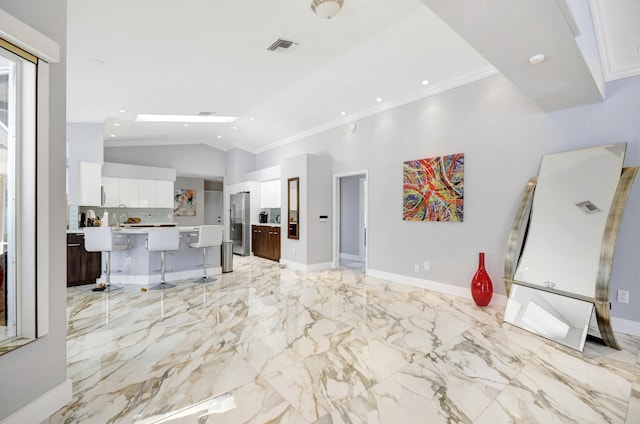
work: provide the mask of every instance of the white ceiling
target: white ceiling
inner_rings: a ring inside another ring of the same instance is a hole
[[[498,69],[542,104],[535,93],[554,94],[564,81],[545,81],[545,73],[531,76],[526,64],[516,68],[509,63],[525,61],[533,52],[527,51],[527,38],[540,38],[522,31],[516,36],[509,35],[523,25],[498,13],[491,22],[485,22],[497,36],[510,38],[512,46],[523,46],[522,52],[512,48],[507,54],[489,38],[477,36],[487,32],[487,27],[478,27],[475,18],[480,11],[464,7],[465,0],[349,0],[334,20],[323,20],[311,13],[309,0],[245,0],[241,1],[201,0],[170,1],[166,0],[68,0],[68,122],[105,122],[105,146],[126,146],[203,143],[220,149],[241,148],[251,152],[259,152],[393,107],[497,73]],[[201,112],[240,116],[236,124],[158,124],[133,122],[137,113],[194,114]],[[532,20],[543,19],[545,33],[555,29],[554,36],[573,39],[563,19],[550,20],[548,15],[561,13],[555,0],[534,0],[522,2]],[[562,68],[575,84],[573,92],[593,92],[593,81],[574,82],[576,73],[588,74],[582,59],[576,62],[573,41],[565,43],[572,51]],[[284,53],[266,51],[277,38],[286,38],[300,44]],[[595,30],[599,37],[611,37],[610,45],[619,45],[619,33]],[[607,12],[604,28],[626,14]],[[615,54],[608,60],[632,62],[634,55]],[[563,95],[570,102],[595,101]],[[592,6],[615,2],[604,0],[591,0]],[[638,0],[615,0],[637,6]],[[636,73],[640,67],[640,53],[635,62]],[[425,87],[421,81],[426,79],[431,83]]]

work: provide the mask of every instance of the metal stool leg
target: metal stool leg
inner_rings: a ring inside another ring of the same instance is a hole
[[[194,283],[204,283],[216,281],[216,279],[208,276],[207,274],[206,259],[206,253],[207,247],[203,247],[203,276],[195,280],[194,279]]]
[[[171,288],[176,286],[176,284],[171,283],[167,283],[165,279],[166,266],[166,251],[161,251],[161,278],[160,283],[151,287],[150,286],[150,290],[160,290],[168,288]]]
[[[105,255],[105,283],[103,287],[97,287],[91,290],[94,291],[106,291],[108,292],[118,290],[123,288],[118,286],[111,285],[110,280],[111,271],[110,260],[110,256],[111,252],[106,250]]]

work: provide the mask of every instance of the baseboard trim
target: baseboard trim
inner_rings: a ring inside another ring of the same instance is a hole
[[[611,317],[611,325],[614,331],[618,333],[622,333],[635,336],[640,336],[640,322],[633,321],[615,317]]]
[[[312,264],[306,265],[308,264],[303,264],[288,260],[280,259],[280,264],[284,264],[288,268],[296,271],[307,272],[314,272],[323,270],[333,268],[333,263],[331,262]]]
[[[0,422],[0,424],[12,424],[35,423],[41,423],[72,400],[72,384],[71,380],[67,380],[53,388]]]
[[[366,273],[369,276],[393,282],[434,291],[463,298],[472,299],[470,288],[464,287],[423,279],[371,269],[368,269]],[[505,307],[507,302],[507,297],[504,295],[494,293],[490,305],[495,306]]]
[[[357,255],[350,254],[346,253],[340,253],[340,259],[356,261],[360,261],[360,257]]]

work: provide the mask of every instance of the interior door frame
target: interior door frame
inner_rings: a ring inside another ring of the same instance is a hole
[[[340,184],[341,178],[364,175],[365,184],[366,188],[364,192],[364,229],[366,233],[364,251],[364,273],[367,274],[368,264],[368,254],[369,240],[368,221],[369,217],[368,202],[369,193],[368,184],[368,170],[364,170],[354,171],[345,173],[333,174],[333,238],[332,261],[332,267],[337,268],[340,262],[340,224],[341,220],[340,211]]]

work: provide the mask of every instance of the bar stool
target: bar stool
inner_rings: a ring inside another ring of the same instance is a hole
[[[203,254],[203,276],[195,280],[194,283],[203,283],[215,281],[215,278],[211,278],[207,275],[206,256],[207,247],[222,246],[223,226],[221,225],[200,225],[198,233],[198,238],[197,242],[191,243],[189,239],[192,234],[187,235],[187,242],[190,248],[202,248]]]
[[[85,249],[90,252],[105,252],[105,282],[104,287],[95,287],[92,291],[111,291],[123,288],[122,287],[112,286],[110,282],[111,268],[111,252],[129,249],[129,240],[127,236],[123,235],[114,235],[113,230],[109,227],[106,226],[102,227],[88,227],[84,229],[85,241]],[[122,240],[126,240],[126,244],[122,243]]]
[[[159,290],[176,286],[176,284],[168,283],[165,280],[166,264],[166,252],[169,251],[178,250],[180,243],[180,230],[176,227],[167,227],[165,228],[153,228],[149,229],[146,241],[146,246],[148,251],[157,251],[161,252],[161,276],[160,283],[149,288],[152,290]]]

